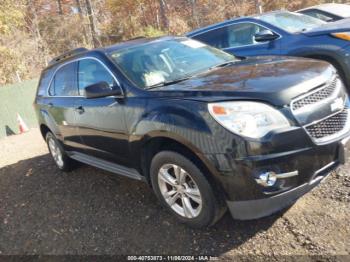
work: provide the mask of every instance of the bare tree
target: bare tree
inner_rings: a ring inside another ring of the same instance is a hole
[[[166,15],[166,0],[159,0],[160,11],[161,25],[162,29],[167,29],[168,31],[169,27],[169,23],[168,19]]]
[[[63,11],[62,4],[61,0],[55,0],[57,1],[58,13],[59,15],[63,15]]]
[[[34,36],[35,42],[37,46],[39,56],[40,55],[42,55],[42,57],[46,65],[48,64],[48,52],[46,44],[43,39],[41,33],[39,29],[39,25],[37,11],[36,7],[34,3],[34,0],[27,0],[26,4],[31,14],[31,19],[30,23],[31,25],[29,29],[33,36]]]
[[[199,27],[200,26],[197,10],[198,6],[197,8],[197,0],[190,0],[191,8],[192,18],[194,22],[195,27]]]
[[[261,0],[255,0],[256,12],[259,14],[263,13],[263,9]]]
[[[86,8],[89,21],[90,30],[91,34],[92,40],[93,45],[95,48],[99,46],[100,43],[97,35],[97,31],[95,21],[92,7],[91,0],[85,0]]]
[[[79,15],[82,25],[83,33],[84,37],[84,41],[87,43],[89,40],[87,39],[89,39],[85,24],[84,17],[81,5],[80,0],[75,0],[77,11]]]

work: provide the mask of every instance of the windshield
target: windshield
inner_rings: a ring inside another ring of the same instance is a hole
[[[263,15],[259,17],[261,20],[271,24],[284,30],[288,32],[293,33],[300,32],[308,30],[324,25],[325,23],[324,21],[308,16],[302,14],[296,13],[284,12],[281,12],[277,13],[270,13]]]
[[[176,39],[154,41],[147,43],[116,51],[110,54],[112,58],[127,76],[136,84],[142,88],[146,88],[160,84],[176,81],[196,75],[206,71],[213,67],[236,59],[235,57],[220,50],[206,45],[197,41],[185,38],[180,38]]]

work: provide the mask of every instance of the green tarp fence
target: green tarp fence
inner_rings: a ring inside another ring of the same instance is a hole
[[[0,138],[13,134],[19,134],[19,129],[16,115],[19,114],[25,123],[29,128],[37,126],[36,118],[33,107],[33,103],[35,96],[36,89],[38,80],[31,80],[11,85],[0,86]]]

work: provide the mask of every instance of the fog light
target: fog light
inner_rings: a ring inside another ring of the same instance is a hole
[[[267,172],[260,174],[256,181],[259,185],[261,185],[265,187],[270,187],[274,185],[276,183],[277,179],[276,173],[272,172]]]

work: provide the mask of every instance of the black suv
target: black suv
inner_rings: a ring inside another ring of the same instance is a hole
[[[138,39],[95,50],[77,49],[55,58],[42,73],[35,102],[35,106],[42,135],[58,168],[65,171],[71,169],[76,160],[121,175],[149,183],[162,204],[181,221],[195,227],[212,225],[223,215],[227,206],[235,219],[253,219],[266,216],[292,204],[301,196],[316,186],[333,170],[345,161],[345,143],[350,135],[349,102],[342,83],[333,67],[328,63],[310,59],[279,57],[252,58],[240,60],[229,54],[199,42],[182,37],[164,37],[152,39]]]

